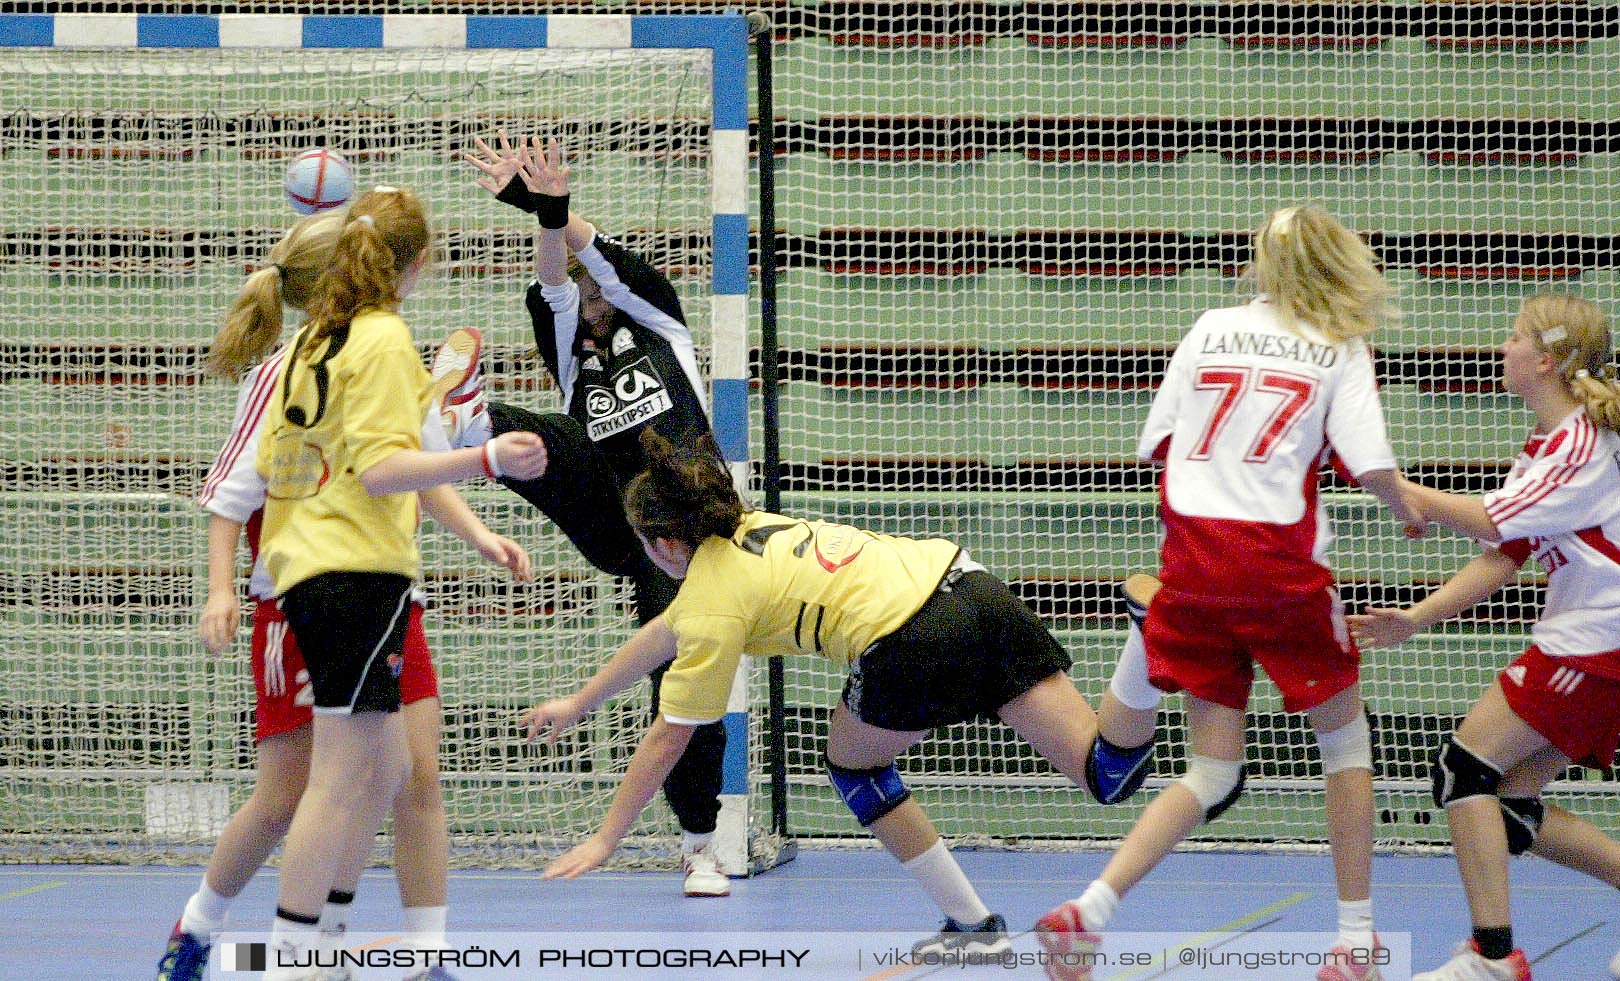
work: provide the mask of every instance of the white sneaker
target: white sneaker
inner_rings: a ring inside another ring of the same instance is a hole
[[[714,855],[712,843],[700,850],[683,854],[681,866],[684,877],[684,894],[689,897],[724,897],[730,895],[729,879],[720,868],[719,862]]]
[[[1412,981],[1532,981],[1532,975],[1526,958],[1521,949],[1514,949],[1507,958],[1499,961],[1488,960],[1481,955],[1476,944],[1471,939],[1456,946],[1454,958],[1433,971],[1413,975]]]
[[[463,326],[451,332],[435,353],[431,366],[432,398],[441,408],[445,430],[453,449],[472,444],[463,441],[467,433],[479,416],[487,416],[480,364],[482,343],[482,334],[477,328]]]

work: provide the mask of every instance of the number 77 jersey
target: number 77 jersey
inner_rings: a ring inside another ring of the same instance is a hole
[[[1369,351],[1360,338],[1335,344],[1308,327],[1298,332],[1286,326],[1264,296],[1244,306],[1211,310],[1201,317],[1177,347],[1148,416],[1137,451],[1142,458],[1162,461],[1161,514],[1165,527],[1161,577],[1167,587],[1204,596],[1252,596],[1258,586],[1302,595],[1333,584],[1324,556],[1333,534],[1318,496],[1318,471],[1331,447],[1354,475],[1394,468]]]

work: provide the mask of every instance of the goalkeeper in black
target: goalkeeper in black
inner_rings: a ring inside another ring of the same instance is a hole
[[[500,201],[538,217],[537,274],[525,297],[539,353],[564,397],[564,412],[540,413],[483,398],[478,361],[481,339],[471,327],[456,332],[435,359],[434,376],[463,379],[441,401],[453,447],[475,445],[506,431],[539,433],[547,449],[547,467],[538,479],[500,481],[548,516],[596,568],[632,580],[638,624],[646,625],[674,600],[679,585],[650,562],[624,515],[621,488],[647,466],[638,436],[648,427],[679,446],[713,446],[694,344],[674,288],[665,276],[569,209],[569,169],[556,142],[512,145],[504,131],[493,148],[480,139],[465,159],[483,173],[478,182]],[[729,881],[719,868],[711,841],[717,824],[725,734],[721,721],[701,726],[662,788],[681,828],[685,895],[729,896]],[[657,706],[662,670],[653,676],[652,706]]]

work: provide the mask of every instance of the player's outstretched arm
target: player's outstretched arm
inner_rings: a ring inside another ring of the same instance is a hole
[[[610,856],[646,806],[656,794],[685,751],[695,730],[695,726],[673,723],[660,716],[648,730],[631,761],[602,826],[593,836],[549,864],[543,874],[543,878],[573,878],[598,867]]]
[[[229,647],[239,626],[240,608],[236,590],[236,554],[243,524],[217,514],[210,514],[207,535],[209,572],[207,598],[199,622],[199,636],[211,653],[221,654]]]
[[[543,475],[547,462],[547,453],[543,441],[534,433],[516,431],[501,434],[477,447],[438,452],[403,448],[365,470],[358,478],[367,491],[372,496],[423,490],[434,486],[483,476],[533,480]]]
[[[530,742],[545,734],[549,744],[555,744],[560,733],[587,716],[606,700],[629,687],[660,665],[674,658],[676,651],[676,636],[661,614],[639,629],[592,678],[573,695],[545,702],[526,711],[520,720]]]
[[[1407,492],[1412,495],[1428,521],[1441,525],[1453,531],[1482,542],[1495,543],[1502,541],[1502,535],[1487,513],[1482,499],[1474,497],[1450,493],[1403,480]]]
[[[1434,624],[1455,616],[1491,596],[1514,577],[1519,566],[1518,561],[1496,549],[1487,549],[1461,569],[1439,588],[1418,603],[1406,608],[1367,607],[1361,614],[1347,616],[1347,622],[1358,645],[1369,648],[1391,646]]]
[[[1423,538],[1428,522],[1414,489],[1417,485],[1408,483],[1397,469],[1367,471],[1355,477],[1360,485],[1378,498],[1405,527],[1407,536],[1413,538]]]
[[[529,556],[524,548],[513,540],[492,532],[470,508],[452,485],[442,484],[419,492],[422,507],[435,521],[472,546],[487,560],[508,570],[516,580],[525,581],[532,580],[532,570]]]

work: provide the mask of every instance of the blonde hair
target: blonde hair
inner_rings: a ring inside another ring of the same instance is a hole
[[[1601,309],[1591,302],[1569,294],[1539,293],[1526,300],[1520,308],[1518,322],[1541,350],[1553,359],[1561,379],[1594,424],[1612,431],[1620,431],[1620,384],[1616,380],[1608,321]]]
[[[209,375],[238,381],[248,368],[262,359],[277,343],[283,324],[283,306],[304,310],[311,297],[318,278],[329,263],[345,220],[345,212],[338,210],[308,216],[296,222],[268,254],[269,264],[248,276],[211,343],[205,369]]]
[[[1393,301],[1396,290],[1385,278],[1371,249],[1362,239],[1321,208],[1307,205],[1282,208],[1272,213],[1254,235],[1252,260],[1244,275],[1258,292],[1267,295],[1290,329],[1314,328],[1335,344],[1369,334],[1382,324],[1396,321],[1400,314]]]
[[[430,234],[425,210],[419,198],[408,190],[380,186],[353,201],[334,247],[332,259],[314,286],[314,296],[305,309],[314,327],[310,340],[319,340],[347,326],[361,310],[375,308],[392,308],[398,301],[402,274],[428,246]]]

